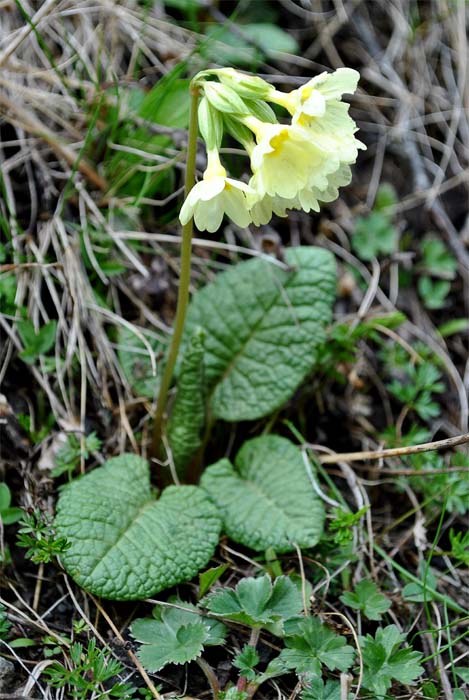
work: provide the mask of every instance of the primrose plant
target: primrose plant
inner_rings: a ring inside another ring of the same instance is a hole
[[[341,96],[356,89],[359,73],[345,68],[322,74],[286,94],[258,77],[227,68],[200,72],[191,82],[191,111],[188,141],[185,198],[179,217],[183,226],[179,296],[170,347],[164,354],[164,370],[160,378],[152,448],[153,456],[161,455],[161,436],[165,433],[179,483],[165,488],[156,500],[152,491],[148,463],[136,455],[122,455],[63,487],[58,503],[55,525],[57,536],[66,538],[70,546],[60,555],[64,567],[81,586],[98,595],[119,600],[144,598],[193,577],[211,559],[222,530],[234,540],[254,550],[294,551],[296,547],[313,547],[321,537],[324,518],[323,503],[312,486],[314,463],[306,469],[303,452],[287,439],[272,434],[251,439],[242,446],[233,462],[225,457],[206,469],[198,486],[201,447],[214,420],[232,422],[263,419],[282,407],[316,366],[327,326],[331,322],[336,283],[334,258],[327,250],[306,246],[287,249],[284,262],[263,255],[231,267],[189,299],[192,222],[201,230],[216,231],[226,215],[240,226],[267,224],[273,214],[286,217],[288,209],[319,210],[319,203],[336,199],[339,187],[351,181],[350,167],[363,145],[355,137],[356,127]],[[248,156],[252,172],[248,182],[229,178],[219,156],[226,135],[237,140]],[[207,166],[201,181],[195,184],[195,158],[199,127],[207,152]],[[172,376],[176,375],[176,395],[166,427],[163,422]],[[194,636],[194,647],[210,642],[201,628]],[[149,384],[139,379],[139,387],[147,390]]]

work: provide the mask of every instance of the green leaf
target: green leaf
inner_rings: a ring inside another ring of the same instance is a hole
[[[241,25],[240,28],[244,34],[250,38],[268,55],[274,52],[279,52],[297,54],[299,51],[299,45],[292,35],[274,24],[266,23],[252,23]]]
[[[463,688],[453,688],[452,690],[453,700],[467,700],[467,696]]]
[[[56,336],[57,324],[55,320],[47,323],[36,332],[33,323],[29,320],[18,321],[17,326],[19,334],[25,347],[23,351],[19,353],[20,357],[29,364],[32,364],[37,357],[49,351],[54,345]]]
[[[169,486],[156,502],[151,495],[148,462],[135,455],[128,454],[111,459],[103,466],[65,486],[59,498],[55,523],[57,536],[66,538],[71,546],[60,556],[63,565],[76,582],[88,591],[106,598],[121,600],[145,598],[183,581],[190,580],[210,559],[218,542],[220,523],[216,510],[202,490],[194,486]]]
[[[341,700],[342,696],[341,695],[340,683],[333,680],[327,680],[326,682],[321,678],[316,676],[311,679],[303,690],[300,695],[300,700]]]
[[[376,211],[380,211],[397,203],[397,194],[393,186],[389,183],[384,183],[379,186],[379,188],[377,192],[373,209]]]
[[[405,585],[402,590],[402,595],[405,600],[411,602],[422,602],[434,600],[435,593],[438,585],[435,575],[428,568],[422,575],[421,573],[423,579],[421,583],[412,582]]]
[[[175,128],[187,128],[189,120],[189,109],[190,103],[189,88],[190,80],[184,79],[179,79],[179,75],[184,67],[184,64],[179,64],[173,71],[157,82],[153,88],[149,91],[140,105],[139,112],[140,117],[154,123]]]
[[[154,620],[138,619],[131,626],[132,635],[139,641],[144,643],[136,654],[144,667],[151,672],[156,672],[168,664],[183,664],[196,658],[201,654],[206,636],[206,630],[200,622],[180,627],[175,632],[165,625]]]
[[[346,639],[336,634],[322,623],[317,617],[307,617],[297,624],[297,634],[285,638],[286,648],[281,651],[278,660],[286,669],[293,669],[298,673],[308,673],[320,675],[323,664],[331,671],[337,669],[343,672],[347,671],[353,663],[355,653],[353,647],[346,644]]]
[[[131,625],[131,633],[138,641],[143,643],[137,654],[143,665],[148,670],[154,672],[159,670],[169,663],[180,664],[190,661],[198,657],[205,646],[223,644],[226,632],[226,628],[221,622],[200,616],[197,607],[173,597],[170,602],[179,607],[164,607],[156,606],[154,613],[157,619],[143,618],[136,619]]]
[[[290,579],[284,576],[278,577],[272,586],[271,578],[267,574],[257,578],[247,578],[241,579],[234,590],[227,588],[220,589],[208,595],[203,602],[212,615],[239,622],[254,627],[264,627],[290,619],[301,614],[303,603],[300,591]]]
[[[33,647],[39,643],[37,641],[29,638],[19,637],[9,642],[9,646],[16,649]]]
[[[426,237],[422,243],[422,266],[425,271],[435,277],[451,280],[455,279],[457,268],[457,259],[450,253],[441,239],[430,235]]]
[[[0,513],[6,509],[10,507],[11,501],[11,493],[9,488],[6,483],[2,482],[0,484]]]
[[[197,329],[188,346],[186,346],[177,385],[177,393],[168,427],[168,438],[177,472],[181,475],[190,460],[201,446],[202,442],[202,435],[205,423],[206,401],[204,379],[204,334],[201,329]]]
[[[44,354],[50,350],[54,346],[56,335],[57,325],[57,321],[50,321],[40,328],[39,332],[37,333],[36,340],[35,349],[38,354]]]
[[[431,309],[440,309],[444,307],[446,299],[451,289],[451,284],[449,281],[440,279],[434,280],[427,276],[423,276],[418,279],[417,285],[419,293],[426,308]]]
[[[325,339],[325,326],[331,321],[332,307],[335,295],[335,260],[328,251],[313,247],[299,247],[286,250],[286,261],[292,268],[289,272],[263,259],[253,259],[239,264],[218,275],[214,282],[196,292],[189,307],[184,338],[186,345],[198,326],[206,330],[205,351],[206,378],[211,397],[211,408],[214,417],[229,421],[254,420],[269,414],[284,404],[314,367],[318,348]]]
[[[209,27],[205,34],[213,40],[204,47],[204,54],[220,63],[228,65],[247,65],[252,70],[262,59],[264,54],[269,57],[278,52],[297,54],[299,50],[299,46],[296,40],[287,32],[274,24],[263,22],[241,24],[237,25],[239,33],[232,31],[230,27]]]
[[[17,278],[15,274],[4,274],[0,274],[0,300],[3,313],[14,315],[18,312],[18,310],[15,304],[15,300],[17,289]]]
[[[293,551],[296,544],[301,547],[312,547],[318,542],[322,533],[324,518],[324,508],[321,500],[314,491],[307,474],[300,449],[288,440],[280,436],[271,435],[255,438],[246,442],[237,454],[234,468],[229,460],[223,459],[207,468],[200,483],[220,509],[224,524],[224,530],[232,539],[258,551],[265,551],[269,546],[280,552]]]
[[[226,636],[227,630],[226,626],[218,620],[212,619],[204,616],[196,605],[182,600],[175,596],[171,596],[168,600],[172,607],[156,605],[153,610],[153,614],[154,618],[167,624],[171,625],[175,628],[181,626],[199,622],[203,623],[207,631],[207,636],[205,642],[205,646],[211,646],[223,644]]]
[[[198,597],[201,598],[207,593],[214,583],[216,583],[227,569],[229,564],[223,564],[217,567],[211,568],[199,574],[199,590]]]
[[[35,345],[36,338],[36,334],[33,322],[28,319],[28,320],[17,321],[17,326],[18,332],[23,343],[27,347]]]
[[[465,683],[469,684],[469,666],[456,666],[455,671],[456,675]]]
[[[157,391],[159,383],[159,377],[154,374],[153,369],[159,359],[165,347],[157,337],[139,329],[138,336],[127,327],[120,327],[119,333],[118,357],[125,376],[130,385],[139,396],[153,398]],[[142,340],[139,336],[144,336],[146,343]]]
[[[221,65],[228,65],[249,66],[254,67],[258,65],[262,57],[262,52],[254,47],[247,41],[237,34],[233,33],[226,27],[209,25],[204,33],[207,39],[200,47],[201,53],[206,59],[214,60]]]
[[[0,640],[6,640],[8,636],[9,632],[11,628],[11,624],[8,618],[6,613],[6,609],[4,605],[0,603]]]
[[[346,605],[354,609],[362,611],[367,619],[372,620],[380,620],[382,616],[391,606],[391,601],[384,595],[380,593],[378,587],[373,581],[363,580],[356,585],[354,592],[347,592],[340,596],[340,600]]]
[[[243,650],[237,655],[233,661],[233,666],[239,669],[240,675],[249,681],[253,681],[257,675],[253,668],[259,663],[260,658],[254,647],[248,644],[244,646]]]
[[[459,563],[463,564],[464,566],[469,567],[469,532],[460,531],[456,533],[452,527],[449,534],[451,547],[451,556]]]
[[[15,507],[11,507],[0,510],[0,518],[4,525],[9,525],[18,522],[22,517],[24,513],[22,509]]]
[[[438,331],[441,336],[445,338],[458,333],[463,333],[469,331],[469,319],[463,318],[459,318],[455,319],[452,319],[444,323],[438,327]]]
[[[352,248],[362,260],[368,261],[380,254],[390,255],[395,251],[397,243],[397,231],[390,220],[388,216],[378,211],[375,211],[366,217],[357,217],[355,229],[352,238]]]
[[[422,654],[409,648],[400,648],[407,635],[400,633],[396,625],[390,625],[385,628],[380,628],[376,631],[375,638],[370,635],[360,638],[360,645],[364,665],[363,686],[369,690],[375,692],[378,697],[383,697],[391,686],[393,679],[407,685],[412,684],[414,680],[422,674],[423,669],[420,663],[422,659]]]

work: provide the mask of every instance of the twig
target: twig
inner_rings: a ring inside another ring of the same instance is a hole
[[[347,462],[352,461],[362,461],[401,456],[411,454],[416,454],[429,451],[449,448],[464,444],[469,443],[469,432],[462,435],[433,442],[423,443],[419,445],[381,450],[344,453],[337,453],[318,457],[319,462],[323,464],[334,464],[343,461]]]

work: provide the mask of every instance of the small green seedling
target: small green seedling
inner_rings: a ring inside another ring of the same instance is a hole
[[[397,251],[398,232],[392,221],[392,216],[387,209],[397,202],[395,190],[390,186],[385,184],[380,187],[377,194],[375,205],[372,212],[366,216],[357,218],[354,232],[352,236],[352,246],[359,258],[365,261],[369,261],[381,255],[390,255]]]
[[[20,523],[20,527],[18,533],[17,546],[27,548],[26,557],[32,560],[35,564],[44,563],[49,563],[56,557],[63,555],[71,546],[66,537],[57,535],[56,529],[53,524],[53,518],[48,514],[37,510],[32,513],[24,513]]]
[[[101,440],[97,437],[95,432],[92,432],[85,437],[83,446],[79,435],[72,433],[67,436],[67,442],[57,453],[55,458],[56,466],[51,472],[51,476],[58,477],[65,473],[71,477],[72,472],[79,466],[81,458],[88,459],[91,453],[99,450],[101,446]]]
[[[90,700],[94,697],[103,697],[102,690],[102,683],[111,683],[124,669],[123,665],[111,656],[111,652],[107,650],[102,650],[97,647],[95,639],[91,639],[85,649],[81,643],[73,643],[70,648],[70,665],[66,667],[56,661],[43,670],[51,688],[66,689],[75,700]],[[116,680],[106,691],[104,697],[114,700],[126,700],[134,695],[135,688],[129,683]]]
[[[360,610],[368,620],[380,621],[384,613],[388,611],[391,606],[391,602],[386,596],[379,592],[377,585],[374,582],[364,579],[356,585],[354,592],[346,592],[339,598],[343,603],[349,607],[356,610]]]
[[[364,667],[363,686],[367,689],[375,693],[378,698],[384,697],[391,686],[393,679],[403,684],[410,685],[424,672],[420,663],[423,657],[421,653],[410,648],[402,646],[406,638],[406,634],[400,633],[396,625],[390,625],[384,628],[378,628],[374,638],[370,634],[360,638],[360,646],[362,654]]]
[[[20,358],[28,364],[33,364],[41,356],[46,354],[54,346],[55,342],[57,327],[57,321],[52,321],[48,322],[36,331],[32,320],[24,320],[18,321],[17,325],[18,331],[24,346],[24,350],[19,353]]]

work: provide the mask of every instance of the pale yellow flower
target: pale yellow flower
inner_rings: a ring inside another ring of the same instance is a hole
[[[289,209],[304,210],[307,214],[311,211],[320,212],[320,202],[332,202],[339,196],[339,187],[349,184],[352,176],[350,167],[343,163],[337,171],[327,176],[327,187],[321,190],[314,187],[306,187],[299,191],[295,197],[289,198],[268,195],[260,196],[257,192],[255,196],[249,194],[247,198],[253,223],[257,226],[267,224],[275,213],[278,217],[286,217]]]
[[[317,145],[309,136],[306,130],[292,125],[265,123],[250,117],[242,121],[256,134],[257,145],[251,148],[250,155],[253,176],[250,182],[251,187],[257,191],[260,198],[265,195],[291,199],[306,187],[326,188],[328,184],[327,176],[339,167],[339,160]]]
[[[315,143],[335,156],[338,156],[341,162],[352,163],[356,160],[359,149],[365,149],[365,145],[353,136],[357,130],[355,123],[348,114],[349,105],[340,101],[343,93],[353,93],[356,89],[360,73],[352,69],[346,68],[341,68],[332,73],[323,73],[317,76],[299,88],[288,93],[284,93],[274,90],[268,98],[286,108],[292,116],[292,124],[306,129]]]
[[[324,72],[313,78],[304,85],[288,93],[272,90],[268,100],[273,101],[287,109],[292,116],[299,113],[314,117],[324,116],[326,110],[327,102],[331,100],[339,100],[343,94],[355,92],[360,75],[357,71],[347,68],[341,68],[331,73]]]
[[[256,193],[255,196],[248,197],[248,203],[250,206],[250,212],[253,223],[257,226],[267,224],[271,219],[274,213],[275,214],[280,217],[287,217],[287,208],[291,208],[290,204],[292,200],[287,199],[277,196],[271,196],[265,193],[263,196]]]
[[[254,195],[252,189],[244,183],[227,177],[226,172],[219,160],[218,152],[208,151],[208,166],[201,181],[192,188],[181,209],[179,217],[181,224],[185,225],[193,216],[196,227],[201,231],[206,230],[214,233],[220,226],[225,214],[236,224],[244,229],[252,220],[247,201],[247,195]]]

